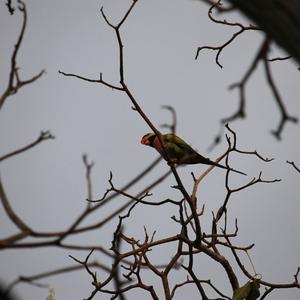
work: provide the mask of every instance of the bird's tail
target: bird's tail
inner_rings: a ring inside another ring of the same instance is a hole
[[[236,170],[232,168],[225,168],[233,172],[247,176],[247,174],[241,171]]]
[[[224,169],[229,170],[233,172],[247,176],[247,174],[243,172],[236,170],[232,168],[228,167],[225,166],[215,162],[208,159],[207,165],[208,164],[210,164]]]

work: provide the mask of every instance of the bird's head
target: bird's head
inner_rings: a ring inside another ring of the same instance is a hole
[[[141,140],[141,144],[151,146],[153,146],[153,143],[156,136],[154,133],[148,133],[144,135]]]

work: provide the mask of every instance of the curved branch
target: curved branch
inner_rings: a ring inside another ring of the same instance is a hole
[[[3,94],[0,97],[0,111],[6,99],[10,96],[16,93],[22,87],[35,81],[41,77],[45,73],[44,69],[38,74],[27,80],[21,80],[18,73],[17,61],[17,57],[24,35],[26,27],[27,21],[27,14],[26,7],[25,3],[20,0],[18,2],[19,4],[18,9],[22,12],[23,16],[23,21],[20,33],[17,41],[15,45],[13,53],[11,59],[11,64],[9,78],[7,87]],[[13,9],[11,6],[10,0],[7,5],[11,13]]]
[[[298,120],[296,117],[293,117],[288,114],[280,95],[274,82],[272,76],[268,60],[267,59],[267,55],[263,60],[265,71],[266,77],[271,90],[274,96],[274,98],[280,111],[281,115],[281,119],[278,126],[277,130],[273,130],[272,132],[275,137],[279,140],[281,139],[281,135],[285,124],[288,120],[289,121],[297,124]]]
[[[51,131],[41,131],[40,136],[33,142],[19,149],[7,154],[0,157],[0,162],[13,156],[17,155],[30,149],[34,147],[40,143],[46,140],[52,139],[56,138],[49,132]]]
[[[253,0],[249,1],[241,0],[229,0],[234,6],[256,22],[267,34],[299,62],[300,62],[300,38],[299,34],[300,26],[299,17],[300,5],[299,1],[294,1],[278,0],[274,1],[264,0]]]
[[[4,189],[1,178],[0,179],[0,195],[1,201],[7,215],[10,219],[21,231],[25,236],[30,234],[33,232],[31,228],[23,222],[19,216],[15,213],[10,204]]]
[[[208,12],[208,15],[209,19],[215,23],[229,26],[234,27],[239,27],[239,30],[233,34],[231,38],[226,41],[226,42],[219,46],[202,46],[197,48],[195,59],[197,59],[201,50],[207,49],[217,51],[217,53],[215,59],[217,65],[221,68],[223,68],[223,65],[219,62],[219,57],[222,51],[229,45],[240,35],[244,32],[246,31],[253,30],[259,30],[259,28],[251,24],[247,26],[240,24],[242,23],[234,22],[229,22],[226,20],[219,20],[213,17],[212,13],[214,8],[218,7],[218,8],[222,7],[222,5],[221,0],[219,0],[211,6]]]

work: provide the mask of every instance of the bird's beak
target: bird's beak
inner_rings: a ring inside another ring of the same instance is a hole
[[[150,145],[150,141],[144,137],[141,139],[141,144],[146,145]]]

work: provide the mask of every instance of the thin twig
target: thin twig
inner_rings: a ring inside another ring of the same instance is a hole
[[[7,0],[6,4],[5,4],[7,7],[10,14],[13,15],[15,10],[15,9],[12,5],[11,0]]]
[[[61,268],[59,268],[45,272],[29,276],[20,276],[10,284],[8,286],[5,292],[6,295],[17,285],[21,283],[35,283],[35,281],[54,276],[76,271],[81,270],[85,267],[82,265],[75,265]],[[101,269],[108,273],[110,272],[110,268],[96,261],[88,263],[88,268],[92,267]]]
[[[197,59],[201,50],[207,49],[217,51],[217,53],[215,59],[217,65],[221,68],[224,66],[220,63],[219,58],[222,51],[229,45],[240,35],[244,32],[246,31],[253,30],[259,30],[259,28],[258,27],[251,24],[247,26],[240,24],[242,23],[234,22],[229,22],[226,20],[219,20],[213,17],[213,11],[215,7],[221,7],[222,3],[221,0],[219,0],[211,6],[208,12],[208,15],[209,19],[215,23],[228,26],[235,27],[239,27],[239,30],[233,34],[231,38],[226,41],[226,42],[219,46],[202,46],[197,48],[195,59]]]
[[[82,157],[84,165],[85,165],[86,171],[87,190],[87,197],[88,199],[92,199],[93,197],[92,188],[91,175],[91,171],[94,165],[94,163],[93,161],[89,163],[88,161],[87,154],[84,154]]]
[[[297,123],[298,119],[289,115],[284,105],[283,101],[275,84],[272,76],[268,60],[267,59],[267,55],[265,52],[265,56],[263,60],[267,81],[272,92],[275,100],[280,111],[281,117],[277,130],[272,130],[272,134],[279,140],[281,139],[281,135],[285,124],[288,121],[295,123]]]
[[[286,161],[287,163],[293,166],[296,171],[300,173],[300,168],[292,161]]]
[[[19,89],[24,86],[32,83],[41,77],[45,73],[44,69],[38,74],[29,79],[25,80],[21,80],[18,71],[17,61],[17,57],[20,47],[22,43],[26,27],[27,21],[27,14],[26,7],[25,3],[20,0],[17,2],[19,3],[18,7],[19,11],[23,14],[23,21],[20,33],[12,54],[11,61],[10,71],[7,88],[4,92],[0,97],[0,111],[6,99],[10,96],[18,92]],[[12,13],[14,9],[12,8],[10,0],[6,4],[10,12]]]
[[[0,158],[0,162],[11,157],[26,151],[34,147],[40,143],[46,140],[52,139],[56,138],[49,132],[51,131],[41,131],[40,136],[33,142],[21,148],[10,153],[6,154],[1,157]]]

